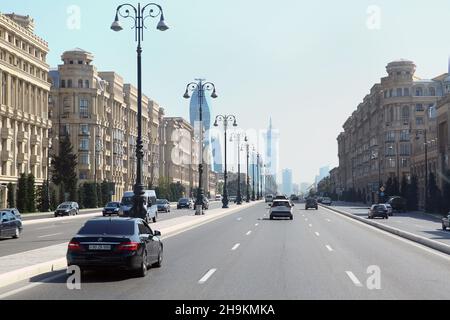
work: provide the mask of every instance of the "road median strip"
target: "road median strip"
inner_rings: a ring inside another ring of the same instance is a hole
[[[27,280],[39,275],[51,272],[63,270],[67,268],[66,257],[67,243],[63,243],[56,245],[42,248],[7,256],[0,257],[0,288],[8,286],[21,281]],[[162,221],[151,225],[152,229],[161,231],[163,240],[201,226],[237,212],[253,206],[259,202],[234,207],[226,210],[220,209],[214,209],[205,215],[199,216],[186,216]],[[48,257],[49,261],[42,261],[42,257]],[[83,215],[85,218],[89,215]]]
[[[449,255],[450,255],[450,246],[438,241],[437,241],[409,232],[390,226],[360,217],[351,213],[331,207],[327,206],[320,206],[326,209],[330,210],[336,213],[343,215],[371,226],[398,236],[405,239],[415,242],[427,247]]]

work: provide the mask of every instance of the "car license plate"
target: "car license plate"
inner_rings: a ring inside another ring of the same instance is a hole
[[[89,250],[97,250],[106,251],[111,250],[111,245],[89,245]]]

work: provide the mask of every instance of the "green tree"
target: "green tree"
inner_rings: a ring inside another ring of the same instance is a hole
[[[110,201],[110,185],[108,182],[104,181],[103,181],[101,185],[101,207]]]
[[[73,147],[71,143],[68,135],[60,140],[59,147],[59,153],[57,156],[53,156],[51,161],[52,167],[52,181],[58,186],[60,186],[61,198],[64,199],[64,194],[69,192],[70,198],[73,201],[77,199],[77,176],[76,174],[77,158],[73,151]]]
[[[24,212],[24,213],[28,212],[27,203],[27,185],[28,187],[27,179],[27,175],[24,173],[22,173],[19,178],[18,180],[17,193],[17,208],[20,212]]]
[[[393,177],[389,177],[386,183],[385,192],[386,196],[394,196],[395,194],[395,189],[394,182],[392,178]]]
[[[36,195],[35,178],[33,174],[31,174],[27,176],[27,187],[26,202],[27,212],[31,213],[36,212]]]
[[[406,176],[403,176],[402,178],[400,192],[399,194],[404,198],[406,199],[408,198],[409,188],[409,184],[407,179]]]
[[[14,208],[15,206],[15,196],[14,198],[15,193],[14,186],[12,183],[8,183],[7,188],[7,199],[8,207],[10,208]]]
[[[83,202],[84,208],[96,208],[98,203],[98,199],[97,194],[98,196],[97,189],[97,184],[95,183],[84,183],[82,188],[83,190]]]

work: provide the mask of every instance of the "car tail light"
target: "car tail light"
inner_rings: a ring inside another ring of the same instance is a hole
[[[79,242],[75,241],[70,241],[68,245],[68,250],[71,251],[81,251],[82,249],[82,248]]]
[[[139,247],[140,243],[136,242],[125,242],[121,244],[117,247],[118,252],[119,251],[137,251]]]

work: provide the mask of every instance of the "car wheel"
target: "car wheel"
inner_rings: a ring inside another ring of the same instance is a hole
[[[154,215],[156,216],[152,218],[153,223],[156,223],[157,221],[157,215]]]
[[[17,228],[16,226],[14,235],[13,237],[14,239],[18,239],[20,236],[20,231],[18,227]]]
[[[293,220],[294,219],[293,215],[291,215],[290,220]]]
[[[147,254],[145,250],[142,256],[142,261],[139,269],[136,270],[136,273],[138,277],[145,277],[147,274]]]
[[[56,214],[54,214],[54,217],[57,218],[59,216]]]
[[[162,266],[163,258],[163,249],[161,248],[159,253],[157,262],[152,265],[152,267],[159,268]]]
[[[270,216],[270,220],[274,220],[274,217],[272,216]]]

